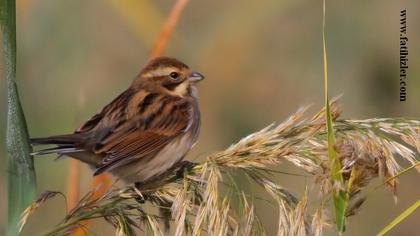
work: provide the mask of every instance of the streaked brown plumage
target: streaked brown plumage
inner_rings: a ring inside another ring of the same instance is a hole
[[[197,139],[200,125],[200,114],[198,104],[196,83],[204,78],[200,73],[194,72],[185,64],[173,58],[161,57],[153,60],[145,67],[133,82],[130,87],[79,128],[72,134],[61,135],[42,138],[31,139],[33,145],[53,144],[58,146],[33,153],[40,154],[57,153],[75,158],[88,164],[95,169],[95,175],[106,171],[129,183],[143,182],[155,176],[163,173],[175,164],[179,162],[195,143]]]

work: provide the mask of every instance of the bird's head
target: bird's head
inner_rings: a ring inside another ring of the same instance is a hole
[[[150,61],[146,66],[141,72],[135,82],[142,86],[147,86],[149,89],[157,91],[162,92],[175,96],[181,96],[190,95],[195,89],[195,84],[200,81],[204,79],[203,75],[190,69],[187,65],[180,61],[174,58],[164,57],[159,57]]]

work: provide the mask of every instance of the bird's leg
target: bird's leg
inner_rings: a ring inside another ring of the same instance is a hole
[[[137,201],[142,204],[145,203],[146,199],[144,195],[142,194],[141,193],[140,188],[141,190],[144,185],[144,183],[142,182],[136,182],[134,185],[134,189],[138,196],[136,198]]]
[[[154,177],[144,182],[138,182],[134,183],[134,190],[138,193],[138,197],[136,197],[136,200],[140,203],[144,203],[147,199],[147,195],[143,195],[140,191],[150,187],[157,183],[163,183],[166,181],[171,181],[168,177],[170,174],[175,172],[175,178],[177,179],[184,178],[185,174],[192,171],[191,170],[198,164],[196,163],[184,160],[180,162],[175,165],[169,170],[162,174]]]
[[[197,163],[192,162],[184,160],[177,165],[178,171],[177,169],[176,175],[178,178],[182,178],[184,177],[186,172],[191,172],[191,171],[194,167],[198,165]]]

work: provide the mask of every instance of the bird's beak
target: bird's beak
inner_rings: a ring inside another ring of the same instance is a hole
[[[200,74],[202,73],[197,72],[193,72],[188,79],[189,79],[189,81],[193,82],[197,82],[203,80],[205,78],[204,75]]]

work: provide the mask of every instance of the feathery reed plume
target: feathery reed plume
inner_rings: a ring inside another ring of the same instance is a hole
[[[25,210],[21,215],[19,224],[20,224],[19,232],[21,232],[28,219],[30,215],[44,203],[49,199],[54,197],[58,194],[62,195],[64,198],[65,199],[66,199],[65,195],[60,192],[52,191],[44,191],[38,198],[35,202],[34,202],[27,208]]]
[[[398,159],[414,164],[419,162],[415,159],[415,152],[419,152],[419,142],[420,121],[398,118],[355,120],[341,120],[337,102],[332,100],[331,109],[337,140],[335,147],[342,169],[344,185],[338,184],[332,178],[330,160],[327,153],[328,144],[324,119],[325,108],[310,118],[304,118],[305,107],[301,109],[280,125],[271,125],[242,139],[225,150],[208,156],[205,161],[188,169],[176,167],[164,175],[139,187],[112,188],[100,198],[93,200],[89,197],[93,192],[89,193],[79,201],[77,207],[70,211],[65,218],[46,235],[64,233],[77,226],[84,220],[102,217],[115,227],[117,235],[134,235],[137,230],[146,230],[149,235],[164,235],[165,230],[159,220],[174,222],[174,235],[266,235],[265,229],[255,210],[254,197],[245,191],[240,189],[231,176],[238,173],[244,176],[252,183],[262,188],[272,199],[271,203],[278,207],[278,235],[322,235],[323,231],[331,222],[326,206],[331,202],[330,192],[344,189],[348,195],[349,203],[346,210],[346,216],[357,214],[365,199],[362,192],[374,178],[381,178],[389,188],[392,194],[396,195],[397,177],[390,179],[391,176],[396,176],[401,168]],[[284,161],[290,162],[311,176],[314,184],[319,184],[320,194],[316,196],[309,196],[307,189],[300,199],[288,191],[274,179],[277,173],[274,168]],[[149,206],[156,209],[164,209],[171,214],[165,216],[153,214]],[[179,170],[184,171],[183,177],[179,177]],[[32,211],[25,215],[26,219]],[[308,211],[313,208],[314,212]]]

